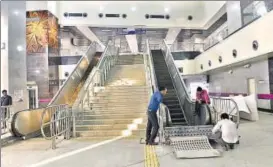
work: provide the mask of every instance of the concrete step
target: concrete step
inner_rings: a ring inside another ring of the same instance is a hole
[[[114,125],[115,124],[130,124],[134,123],[134,119],[99,119],[95,120],[84,120],[78,121],[77,120],[76,125],[97,125],[110,124]],[[147,121],[145,120],[147,119],[143,120],[143,121]]]
[[[146,99],[150,99],[151,96],[149,95],[148,94],[146,98],[146,96],[143,98],[135,98],[140,96],[114,96],[100,95],[102,96],[96,95],[98,96],[90,97],[90,100],[102,99],[103,100],[135,100]]]
[[[133,119],[142,118],[146,116],[146,113],[125,113],[115,114],[117,113],[107,114],[102,113],[100,114],[93,114],[89,113],[91,114],[85,114],[80,117],[83,118],[85,120],[102,119]]]
[[[103,108],[93,108],[93,109],[90,107],[84,107],[83,110],[84,108],[84,112],[88,112],[101,113],[130,113],[135,112],[133,113],[138,112],[147,112],[147,106],[144,110],[144,108],[127,108],[119,109]]]
[[[102,141],[109,140],[116,138],[118,136],[105,136],[103,137],[79,137],[74,139],[74,140],[79,141],[93,141],[98,142]],[[121,139],[124,140],[140,140],[141,138],[145,138],[145,134],[144,136],[136,135],[129,135],[131,136],[127,136]]]
[[[138,115],[145,114],[147,113],[147,109],[146,109],[142,111],[140,110],[134,110],[136,111],[129,110],[119,111],[103,110],[99,111],[93,110],[87,110],[83,112],[78,113],[78,116],[91,115],[98,115],[102,114],[106,115],[117,114],[134,114]]]
[[[137,107],[139,106],[131,107],[126,106],[122,107],[118,107],[112,106],[113,107],[109,106],[105,107],[101,106],[84,106],[84,110],[85,109],[93,110],[99,112],[106,110],[116,112],[120,111],[120,112],[124,111],[122,112],[129,111],[144,111],[146,110],[148,106],[147,105],[145,106]]]
[[[105,93],[109,93],[107,94],[112,93],[128,93],[132,94],[139,93],[146,93],[150,92],[150,89],[106,89],[108,90],[103,90],[97,93],[98,94]]]
[[[125,98],[119,99],[112,99],[114,98],[110,99],[101,98],[97,98],[95,99],[89,100],[89,103],[103,104],[108,103],[113,104],[111,103],[124,104],[135,103],[135,102],[139,104],[140,103],[147,103],[148,105],[149,100],[145,98],[141,98],[133,99],[134,98],[129,99]],[[87,100],[86,102],[88,102]]]
[[[147,91],[131,91],[133,92],[127,91],[121,91],[117,92],[113,91],[114,92],[101,92],[97,93],[96,97],[97,96],[111,96],[109,95],[114,96],[137,96],[135,95],[139,96],[138,95],[142,96],[146,96],[150,93]]]
[[[84,131],[101,130],[122,130],[130,128],[128,124],[113,124],[115,125],[110,124],[110,125],[105,124],[103,125],[76,125],[76,131]],[[138,124],[136,128],[141,129],[145,129],[147,123],[145,122],[146,123]]]
[[[127,85],[123,86],[111,86],[107,87],[109,86],[105,87],[105,90],[114,90],[119,89],[117,90],[121,89],[122,90],[127,89],[131,90],[129,89],[149,89],[149,87],[145,85],[146,86],[132,86]]]
[[[126,129],[124,130],[107,130],[91,131],[78,131],[76,132],[77,136],[82,137],[105,137],[105,136],[109,137],[122,136],[126,134],[126,133],[128,134],[129,133],[124,131],[126,131]],[[129,132],[130,135],[136,135],[134,136],[140,135],[140,136],[144,134],[145,134],[145,130],[144,129],[142,130],[134,130]]]
[[[146,103],[132,102],[122,103],[116,102],[118,103],[90,103],[89,105],[85,105],[87,106],[95,108],[105,108],[103,107],[110,108],[108,107],[113,108],[125,108],[123,107],[128,108],[126,107],[130,108],[131,107],[136,108],[141,107],[139,108],[143,107],[147,107],[148,105],[147,101]],[[178,105],[179,107],[181,106],[179,105]]]

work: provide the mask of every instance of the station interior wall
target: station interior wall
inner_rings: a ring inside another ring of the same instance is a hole
[[[210,75],[209,90],[212,93],[234,94],[248,94],[248,79],[253,78],[255,79],[256,84],[256,88],[257,94],[270,94],[270,86],[269,75],[268,60],[264,60],[258,62],[252,63],[250,67],[248,68],[243,67],[243,66],[231,69],[233,71],[231,74],[230,70],[225,71],[218,73]],[[270,100],[264,99],[258,99],[257,98],[258,108],[271,109],[271,104]]]

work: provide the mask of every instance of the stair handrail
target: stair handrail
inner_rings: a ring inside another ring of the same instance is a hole
[[[195,121],[194,110],[195,110],[194,106],[195,102],[192,101],[189,94],[188,93],[187,89],[183,79],[179,72],[179,71],[174,62],[174,60],[172,54],[168,45],[164,39],[163,41],[163,45],[161,49],[164,52],[163,55],[165,59],[166,64],[168,68],[168,70],[171,76],[171,78],[174,84],[175,90],[178,96],[179,101],[182,108],[183,114],[184,112],[185,119],[188,125],[193,125]],[[180,88],[184,89],[181,91],[179,91]]]
[[[106,82],[106,80],[112,67],[116,64],[117,60],[117,57],[119,53],[119,48],[115,47],[113,43],[110,41],[106,47],[98,63],[94,68],[88,77],[80,92],[76,101],[73,106],[73,113],[72,111],[73,117],[73,136],[76,137],[76,132],[75,128],[76,122],[76,117],[81,118],[81,113],[83,113],[84,109],[84,104],[88,103],[88,105],[89,105],[91,97],[95,96],[96,92],[95,88],[104,86]]]

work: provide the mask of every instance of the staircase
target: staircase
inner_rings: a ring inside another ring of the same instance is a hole
[[[168,108],[170,112],[171,120],[173,125],[187,125],[185,118],[180,105],[179,102],[171,77],[168,71],[168,68],[165,61],[163,54],[161,50],[152,50],[151,52],[154,64],[154,68],[158,84],[159,87],[163,86],[167,88],[168,90],[167,95],[163,97],[163,102]]]
[[[123,55],[125,56],[119,56],[117,65],[112,68],[106,86],[101,89],[95,96],[91,98],[89,104],[84,104],[84,111],[81,117],[77,119],[76,126],[76,134],[81,137],[93,140],[105,140],[124,135],[128,139],[144,137],[146,124],[147,121],[146,114],[149,98],[149,89],[146,85],[145,70],[142,55],[132,56]]]
[[[117,60],[117,65],[129,65],[140,64],[144,64],[143,56],[141,55],[123,55],[118,57],[122,57]]]

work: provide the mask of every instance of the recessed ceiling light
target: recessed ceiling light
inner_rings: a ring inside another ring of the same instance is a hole
[[[100,6],[99,10],[100,8],[100,11],[103,11],[104,10],[104,6]]]
[[[15,10],[13,13],[16,15],[19,15],[19,11]]]
[[[18,51],[23,51],[23,47],[20,45],[18,45],[17,48]]]
[[[169,12],[169,8],[165,8],[164,10],[167,14]]]
[[[136,11],[136,7],[132,7],[131,9],[132,11]]]

